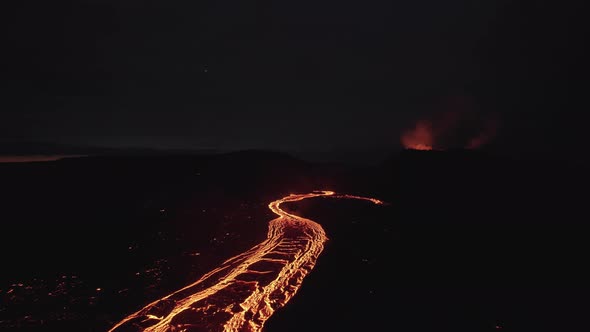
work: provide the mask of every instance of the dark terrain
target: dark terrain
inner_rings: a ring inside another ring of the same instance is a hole
[[[121,318],[145,304],[195,280],[226,258],[253,246],[266,236],[267,222],[275,216],[266,208],[268,203],[289,193],[325,189],[382,199],[391,205],[377,207],[365,202],[328,199],[315,199],[286,206],[294,212],[322,223],[330,239],[315,268],[305,280],[298,294],[266,323],[266,331],[396,330],[405,331],[586,331],[589,290],[585,265],[588,249],[584,195],[589,183],[584,165],[537,159],[522,160],[466,151],[432,152],[403,151],[375,166],[348,166],[341,164],[314,164],[277,153],[250,151],[237,153],[196,156],[123,156],[76,158],[44,163],[0,164],[3,272],[0,276],[0,329],[31,331],[104,331]]]

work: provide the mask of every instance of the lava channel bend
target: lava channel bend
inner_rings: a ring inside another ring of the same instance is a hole
[[[384,204],[379,199],[349,195],[337,195],[331,191],[316,191],[306,194],[292,194],[272,202],[268,206],[278,217],[270,221],[267,238],[250,249],[231,258],[193,283],[145,306],[122,320],[109,330],[109,332],[135,331],[158,332],[235,331],[261,331],[266,320],[279,308],[283,307],[296,293],[300,287],[305,276],[312,270],[328,239],[322,227],[314,221],[285,212],[280,206],[283,203],[324,196],[329,197],[366,200],[376,204]]]

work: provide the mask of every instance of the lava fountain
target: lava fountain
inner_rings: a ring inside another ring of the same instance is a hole
[[[267,239],[250,249],[231,258],[193,283],[177,291],[151,303],[122,320],[109,330],[113,332],[128,331],[162,332],[185,331],[261,331],[266,320],[279,308],[283,307],[296,293],[300,287],[305,276],[312,270],[328,239],[322,227],[314,221],[288,213],[281,209],[280,204],[287,202],[293,202],[321,196],[365,200],[380,205],[384,203],[378,199],[349,195],[336,195],[331,191],[316,191],[306,194],[292,194],[270,203],[268,208],[279,216],[270,222]]]

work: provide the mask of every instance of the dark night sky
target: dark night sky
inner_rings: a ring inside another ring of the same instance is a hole
[[[582,1],[425,1],[275,1],[93,0],[13,1],[3,9],[3,97],[0,125],[0,141],[48,141],[119,146],[149,146],[251,148],[284,148],[398,146],[400,131],[412,125],[419,117],[447,109],[449,98],[469,99],[469,111],[499,114],[502,124],[497,140],[499,146],[551,152],[559,147],[580,148],[583,137],[580,111],[589,109],[581,81],[586,79]]]

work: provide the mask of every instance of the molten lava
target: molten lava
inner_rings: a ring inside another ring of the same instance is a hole
[[[279,207],[282,203],[299,201],[304,199],[323,196],[366,200],[376,204],[384,204],[378,199],[348,195],[336,195],[331,191],[315,191],[307,194],[292,194],[269,204],[269,208],[280,217],[270,221],[267,239],[247,251],[229,259],[194,283],[149,304],[142,309],[126,317],[108,331],[152,331],[156,332],[177,331],[260,331],[268,318],[279,308],[283,307],[296,293],[300,287],[305,276],[311,271],[324,247],[327,238],[322,227],[315,222],[286,212]]]

